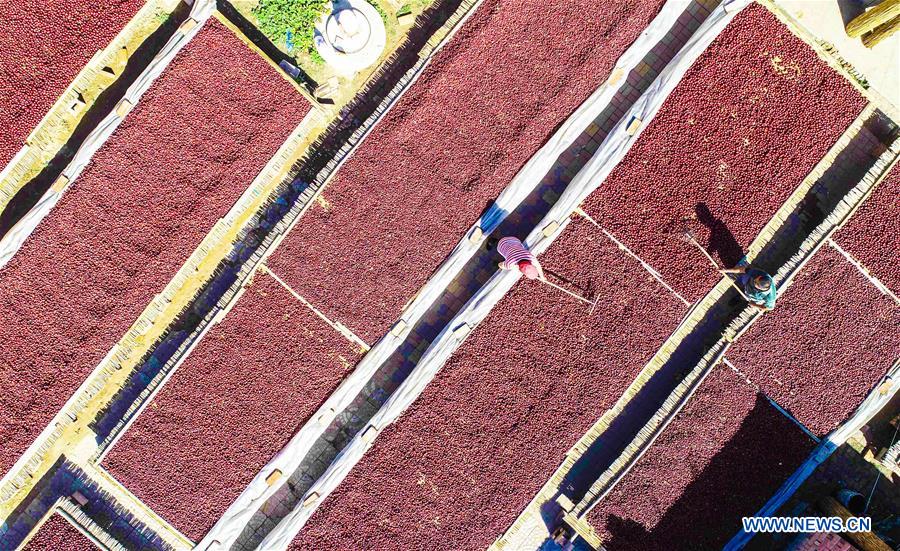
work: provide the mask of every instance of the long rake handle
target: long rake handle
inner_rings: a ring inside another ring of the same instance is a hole
[[[706,250],[706,249],[699,244],[693,236],[691,236],[687,239],[696,246],[711,263],[717,271],[721,270],[718,264]],[[747,302],[751,302],[749,298],[744,292],[730,276],[726,274],[722,274]]]
[[[689,239],[702,253],[710,262],[717,271],[721,269],[717,262],[715,260],[708,252],[708,251],[697,242],[695,238],[691,236]]]
[[[539,278],[538,280],[554,288],[579,300],[588,304],[593,304],[591,301],[582,296],[570,291],[543,278]]]

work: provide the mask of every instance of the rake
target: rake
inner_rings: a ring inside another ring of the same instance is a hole
[[[593,302],[582,296],[568,290],[542,277],[537,280],[548,285],[553,288],[558,290],[570,296],[588,304],[594,304]]]
[[[721,272],[721,268],[716,261],[696,239],[690,229],[685,229],[682,235],[683,240],[696,246],[709,261],[717,272]],[[723,274],[729,282],[739,293],[743,298],[749,302],[751,302],[749,298],[737,284],[733,278],[725,274]]]

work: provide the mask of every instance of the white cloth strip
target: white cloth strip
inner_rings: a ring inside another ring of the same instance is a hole
[[[365,351],[368,351],[371,347],[364,341],[343,324],[332,320],[319,310],[313,306],[310,302],[298,293],[285,282],[267,266],[261,265],[260,270],[270,276],[295,298],[336,331],[351,342],[357,345]]]
[[[829,238],[827,242],[834,249],[838,252],[859,271],[862,276],[877,289],[882,293],[894,300],[900,306],[900,298],[894,293],[882,282],[863,265],[861,261],[856,258],[847,251],[838,245],[833,238]]]

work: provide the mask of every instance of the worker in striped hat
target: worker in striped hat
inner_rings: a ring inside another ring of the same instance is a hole
[[[503,270],[508,270],[517,269],[529,279],[543,279],[544,277],[542,269],[535,255],[516,237],[508,236],[503,238],[498,242],[497,247],[498,252],[503,256],[504,260],[499,263],[499,268]]]

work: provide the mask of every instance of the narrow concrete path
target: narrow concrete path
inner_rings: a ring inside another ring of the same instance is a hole
[[[67,458],[61,457],[48,473],[33,488],[28,498],[11,517],[16,519],[13,523],[4,523],[0,529],[0,541],[3,549],[17,549],[43,517],[57,508],[61,509],[75,522],[99,541],[111,548],[138,549],[155,549],[167,551],[183,551],[193,548],[193,543],[159,518],[108,476],[87,465],[79,465]]]

